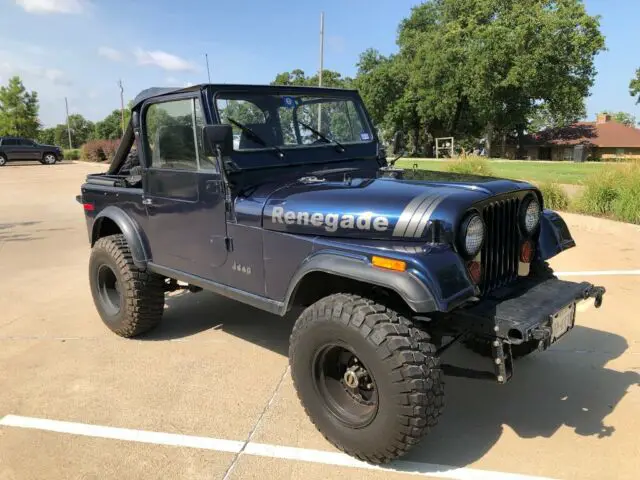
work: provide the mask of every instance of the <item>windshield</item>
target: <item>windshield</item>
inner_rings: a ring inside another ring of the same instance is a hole
[[[342,150],[348,150],[349,145],[367,143],[373,141],[373,135],[359,104],[350,97],[337,95],[280,95],[261,93],[239,93],[225,92],[216,96],[216,107],[222,123],[232,124],[234,135],[234,149],[238,151],[274,149],[281,150],[333,144]]]

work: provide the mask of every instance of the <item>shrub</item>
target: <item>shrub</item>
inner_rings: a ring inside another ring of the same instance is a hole
[[[463,155],[453,160],[449,160],[446,168],[448,172],[463,174],[469,174],[485,176],[492,176],[493,172],[489,161],[481,156],[471,155]]]
[[[80,149],[65,149],[64,152],[64,158],[67,160],[79,160],[81,156],[81,154]]]
[[[583,213],[595,215],[610,215],[613,203],[619,195],[619,189],[620,173],[617,169],[613,169],[602,171],[587,178],[585,182],[585,189],[583,193],[576,203],[577,210]]]
[[[82,157],[87,160],[93,162],[102,162],[106,161],[111,162],[119,144],[119,140],[90,140],[82,148]]]
[[[104,161],[104,153],[102,149],[102,140],[91,140],[84,144],[82,148],[82,156],[85,160],[93,162],[99,162]]]
[[[631,163],[621,166],[617,166],[589,177],[585,183],[585,191],[576,203],[576,210],[582,213],[605,216],[622,221],[640,224],[640,163]]]
[[[545,182],[538,186],[543,195],[544,203],[545,207],[554,210],[567,210],[569,203],[569,199],[567,193],[563,190],[561,186],[553,182]]]
[[[104,140],[103,147],[103,153],[106,161],[111,162],[114,156],[119,144],[119,140]]]

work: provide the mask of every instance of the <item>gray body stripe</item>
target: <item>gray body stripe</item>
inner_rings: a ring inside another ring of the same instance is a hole
[[[416,197],[406,206],[399,219],[393,232],[393,236],[404,236],[407,226],[411,219],[416,208],[420,205],[424,198],[430,196],[429,192],[424,194]]]
[[[448,195],[440,196],[436,201],[431,204],[429,208],[424,214],[414,234],[414,238],[420,238],[424,233],[425,228],[430,218],[434,211],[437,207]]]
[[[433,196],[426,199],[415,212],[408,226],[404,236],[407,237],[414,237],[417,230],[426,212],[430,210],[431,206],[440,201],[439,196]]]

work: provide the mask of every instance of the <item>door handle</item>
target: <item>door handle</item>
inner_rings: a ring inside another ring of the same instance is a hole
[[[153,204],[153,202],[151,198],[143,198],[142,203],[144,205],[148,206]]]

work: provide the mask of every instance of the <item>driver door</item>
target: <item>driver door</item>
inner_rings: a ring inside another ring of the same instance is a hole
[[[204,145],[203,130],[205,123],[200,94],[190,93],[181,95],[161,97],[143,107],[143,145],[147,167],[143,176],[143,203],[148,216],[147,233],[153,263],[160,266],[215,281],[217,270],[227,261],[226,232],[226,213],[223,180],[213,156]]]

